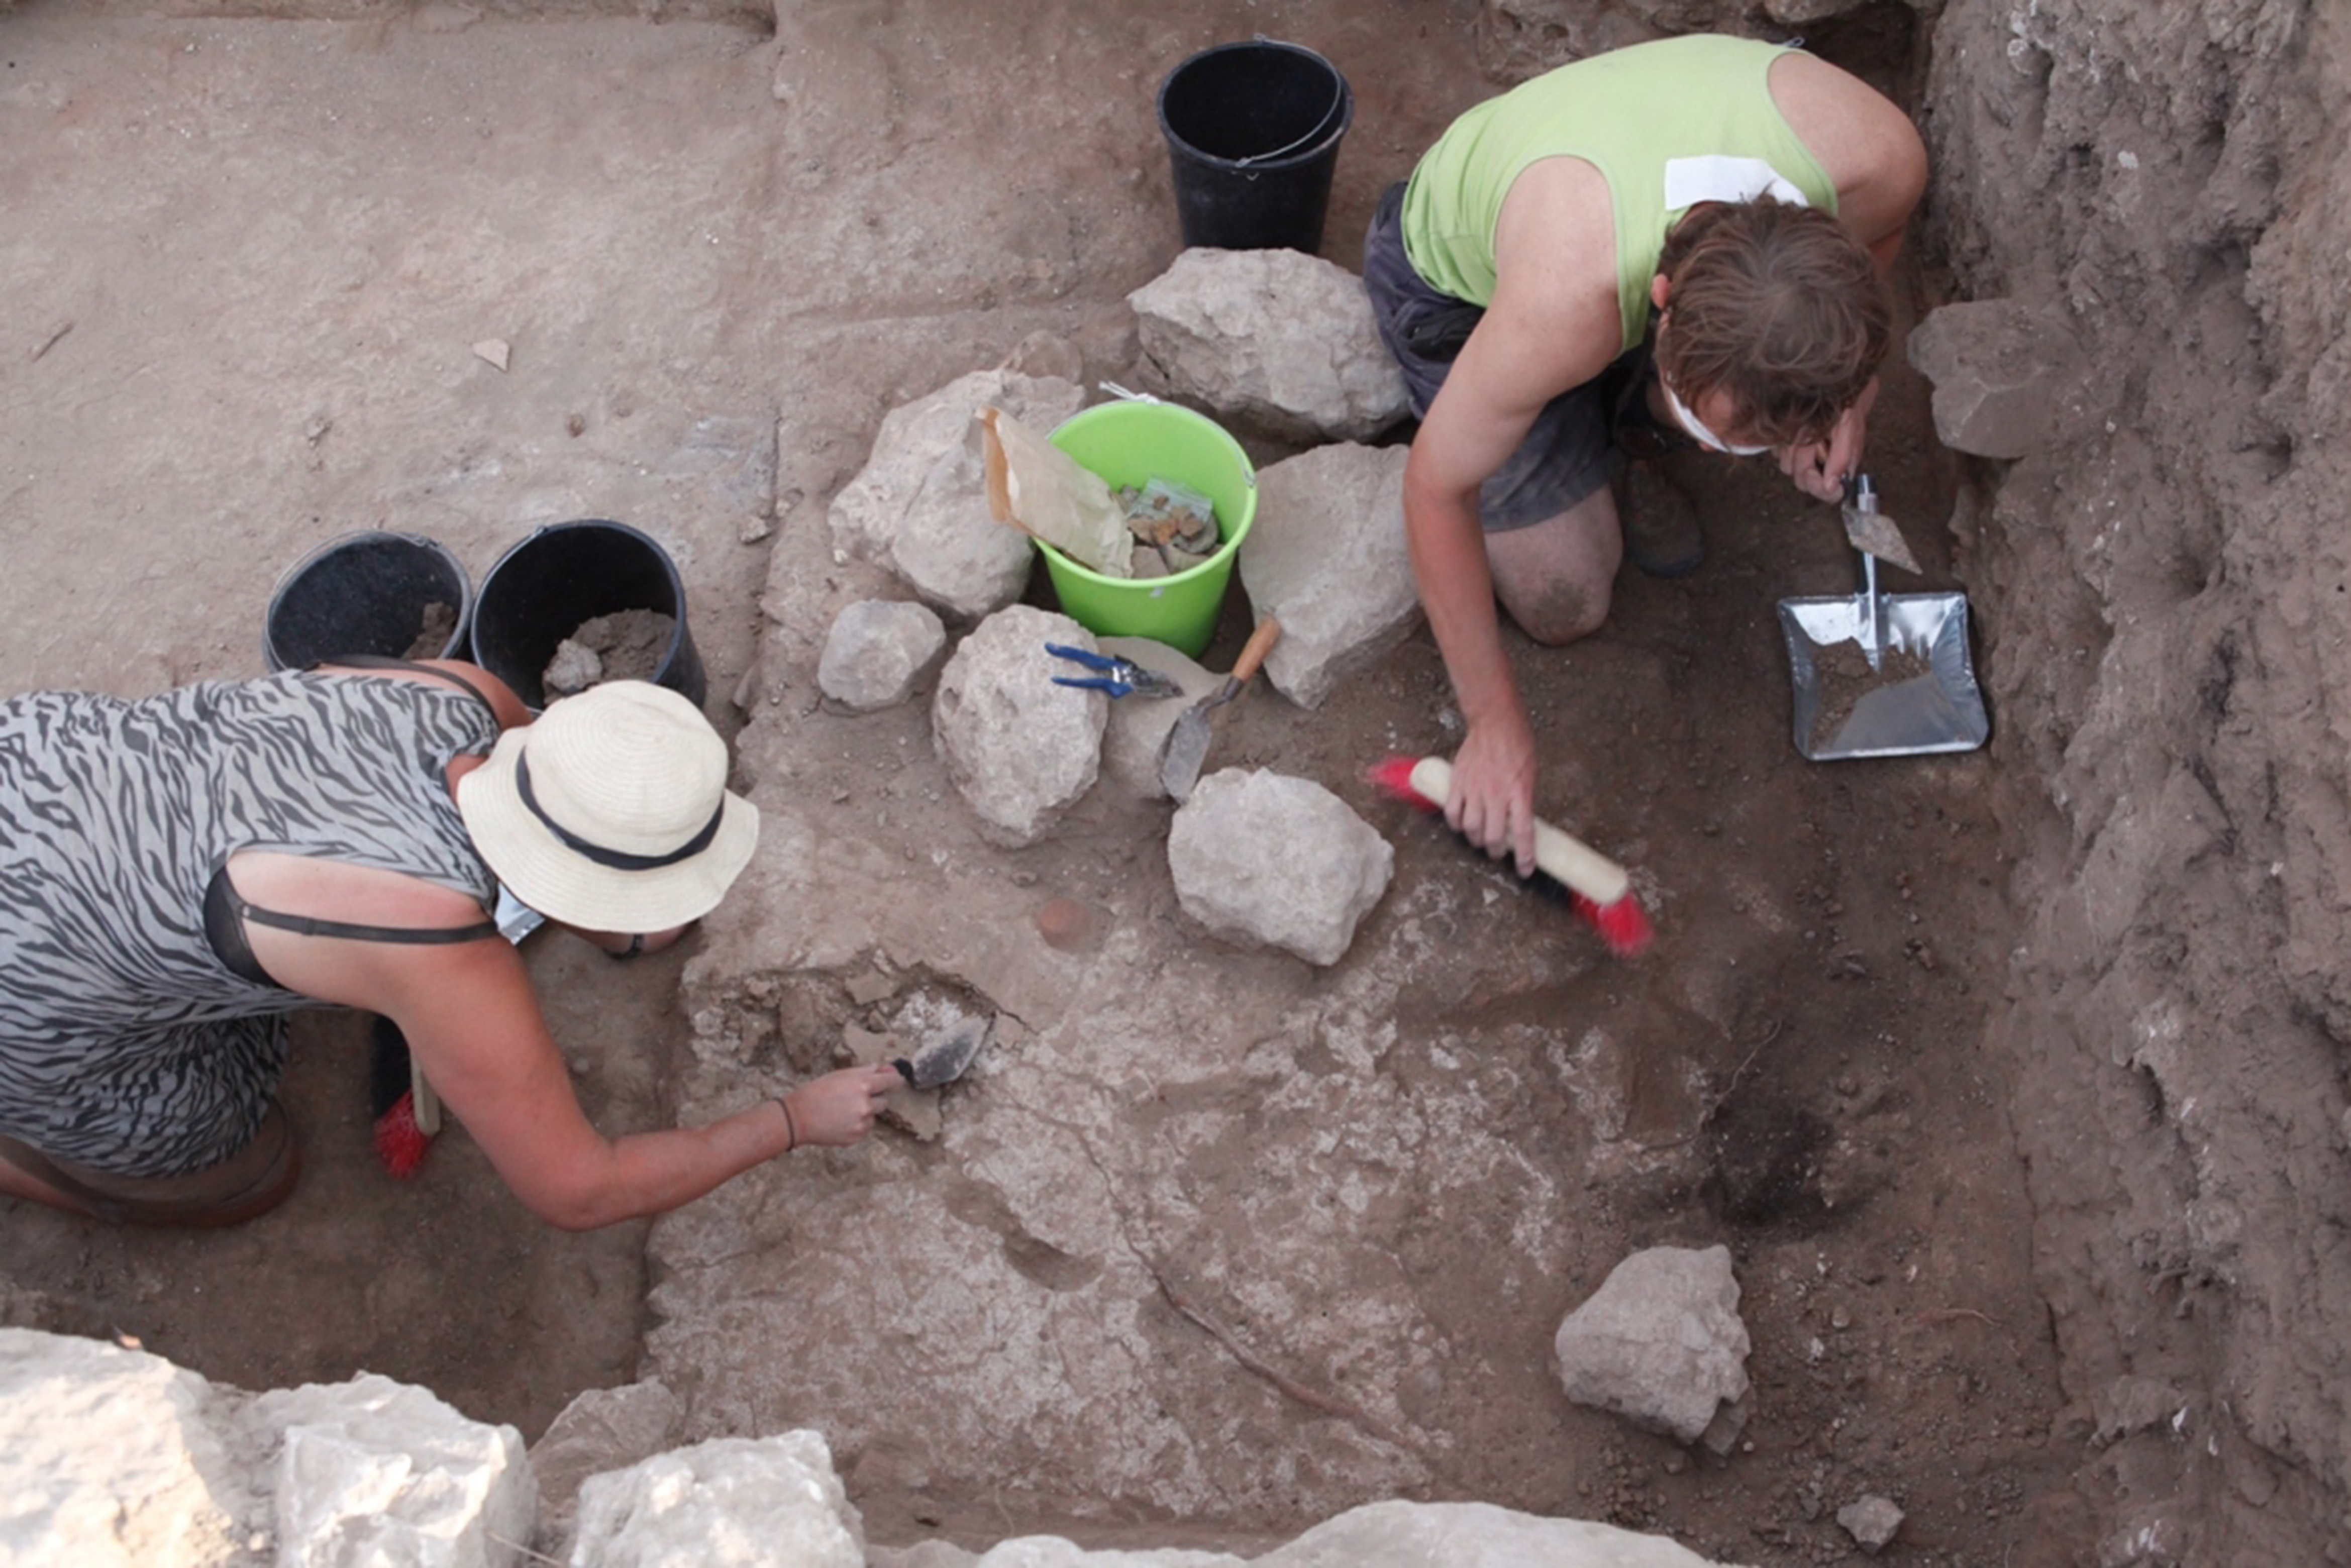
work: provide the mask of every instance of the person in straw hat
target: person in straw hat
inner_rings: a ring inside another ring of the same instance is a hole
[[[726,789],[726,746],[687,699],[645,682],[612,682],[553,705],[537,722],[503,682],[468,663],[379,661],[188,686],[140,701],[48,691],[0,701],[0,1192],[122,1223],[215,1225],[245,1220],[282,1202],[298,1177],[298,1150],[275,1092],[286,1058],[285,1013],[321,1003],[372,1010],[399,1027],[432,1085],[523,1204],[556,1226],[580,1229],[678,1207],[754,1166],[806,1145],[842,1146],[862,1138],[896,1072],[886,1064],[838,1071],[703,1127],[605,1137],[583,1115],[520,958],[490,916],[499,887],[619,957],[664,947],[717,904],[751,856],[759,828],[755,807]]]

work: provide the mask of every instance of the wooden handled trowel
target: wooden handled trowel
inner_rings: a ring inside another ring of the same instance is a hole
[[[1232,700],[1254,675],[1280,634],[1280,627],[1270,615],[1257,625],[1227,679],[1217,692],[1198,702],[1182,715],[1169,733],[1161,758],[1160,781],[1165,792],[1179,804],[1186,801],[1202,770],[1212,735],[1209,715],[1216,708]]]

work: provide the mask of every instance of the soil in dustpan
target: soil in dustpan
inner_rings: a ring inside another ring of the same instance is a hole
[[[1880,668],[1873,670],[1860,643],[1848,641],[1816,650],[1813,661],[1817,705],[1807,741],[1814,753],[1832,747],[1862,699],[1871,692],[1933,674],[1931,661],[1899,647],[1887,647],[1882,653]]]

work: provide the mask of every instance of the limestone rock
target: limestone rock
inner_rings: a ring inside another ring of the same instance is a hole
[[[1166,273],[1127,297],[1137,315],[1143,351],[1171,389],[1226,415],[1293,440],[1366,440],[1396,423],[1408,409],[1402,374],[1378,338],[1369,301],[1358,277],[1328,261],[1288,249],[1227,250],[1195,248],[1183,252]]]
[[[972,1563],[971,1568],[1246,1568],[1244,1559],[1219,1552],[1176,1548],[1089,1551],[1062,1537],[1033,1536],[1001,1542]]]
[[[207,1413],[215,1397],[206,1379],[150,1354],[99,1342],[0,1327],[0,1558],[26,1568],[149,1568],[154,1564],[207,1564],[230,1561],[266,1513],[243,1485]]]
[[[903,601],[861,601],[845,606],[833,621],[818,668],[819,688],[828,701],[851,713],[870,713],[904,703],[944,651],[947,636],[940,618],[925,604]]]
[[[571,1561],[599,1568],[653,1568],[691,1563],[700,1568],[865,1568],[862,1518],[845,1497],[822,1436],[805,1429],[763,1439],[721,1438],[662,1454],[622,1471],[592,1477],[580,1489],[578,1540]]]
[[[1146,638],[1106,637],[1099,640],[1102,652],[1126,658],[1177,682],[1182,695],[1169,699],[1122,699],[1111,704],[1102,747],[1102,773],[1121,787],[1144,799],[1165,799],[1165,792],[1160,782],[1160,760],[1170,731],[1185,711],[1222,686],[1225,676],[1209,671],[1174,648]]]
[[[1109,699],[1098,692],[1055,685],[1052,677],[1076,669],[1044,652],[1048,643],[1095,649],[1094,636],[1067,616],[1015,604],[994,613],[964,640],[944,668],[933,703],[934,740],[949,778],[978,817],[982,836],[1002,847],[1018,848],[1040,841],[1098,777]]]
[[[1286,696],[1306,707],[1318,707],[1343,678],[1377,662],[1408,636],[1422,614],[1407,554],[1401,489],[1408,450],[1334,444],[1273,465],[1260,474],[1257,518],[1238,554],[1240,577],[1258,617],[1278,618],[1283,632],[1264,664],[1264,677]]]
[[[528,1454],[539,1492],[539,1537],[551,1552],[569,1544],[579,1489],[590,1476],[623,1469],[664,1451],[675,1440],[683,1409],[674,1393],[655,1379],[615,1388],[587,1390],[576,1397],[560,1412]]]
[[[576,695],[599,683],[603,674],[601,659],[596,651],[567,636],[558,643],[556,652],[542,674],[542,686],[550,696]]]
[[[867,1568],[974,1568],[980,1559],[977,1554],[946,1541],[935,1539],[902,1548],[868,1546]]]
[[[2063,444],[2085,422],[2085,358],[2068,323],[2052,312],[2007,298],[1946,305],[1934,309],[1909,335],[1907,352],[1911,364],[1933,382],[1932,409],[1938,436],[1955,450],[1994,458],[2017,458]]]
[[[1763,12],[1774,22],[1790,26],[1812,26],[1859,10],[1871,0],[1764,0]]]
[[[883,421],[866,465],[835,497],[829,514],[837,558],[867,561],[889,570],[940,612],[957,620],[975,620],[1015,601],[1024,590],[1033,566],[1033,545],[1020,529],[994,520],[987,509],[976,411],[992,403],[1039,432],[1050,432],[1078,410],[1086,394],[1075,382],[997,370],[968,373],[927,396],[892,411]]]
[[[1740,1410],[1750,1385],[1743,1364],[1751,1345],[1737,1310],[1740,1292],[1726,1246],[1698,1249],[1655,1247],[1622,1260],[1597,1291],[1562,1321],[1554,1341],[1563,1390],[1577,1404],[1611,1410],[1639,1425],[1691,1444],[1705,1437],[1725,1410]]]
[[[1637,1533],[1589,1521],[1539,1517],[1484,1503],[1419,1503],[1391,1500],[1360,1506],[1317,1525],[1286,1544],[1252,1561],[1252,1568],[1421,1568],[1431,1563],[1455,1568],[1706,1568],[1708,1562],[1665,1537]]]
[[[1905,1518],[1903,1511],[1889,1500],[1878,1495],[1868,1495],[1841,1508],[1837,1511],[1837,1521],[1867,1554],[1874,1555],[1893,1541]]]
[[[1312,781],[1257,769],[1228,768],[1202,779],[1175,817],[1168,841],[1169,861],[1179,901],[1186,912],[1218,936],[1242,945],[1280,947],[1317,965],[1332,965],[1346,953],[1357,924],[1384,893],[1393,872],[1394,852],[1386,841],[1332,792]]]
[[[504,1568],[514,1560],[514,1545],[531,1539],[538,1497],[518,1431],[471,1421],[428,1391],[365,1374],[344,1384],[272,1391],[255,1396],[246,1418],[283,1432],[275,1469],[277,1529],[281,1563],[322,1564],[363,1563],[387,1568]]]

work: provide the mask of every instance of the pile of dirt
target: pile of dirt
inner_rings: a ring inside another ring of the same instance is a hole
[[[676,618],[654,611],[636,609],[590,618],[559,642],[542,675],[542,688],[551,697],[576,695],[594,685],[619,680],[653,681],[660,673],[676,636]]]

